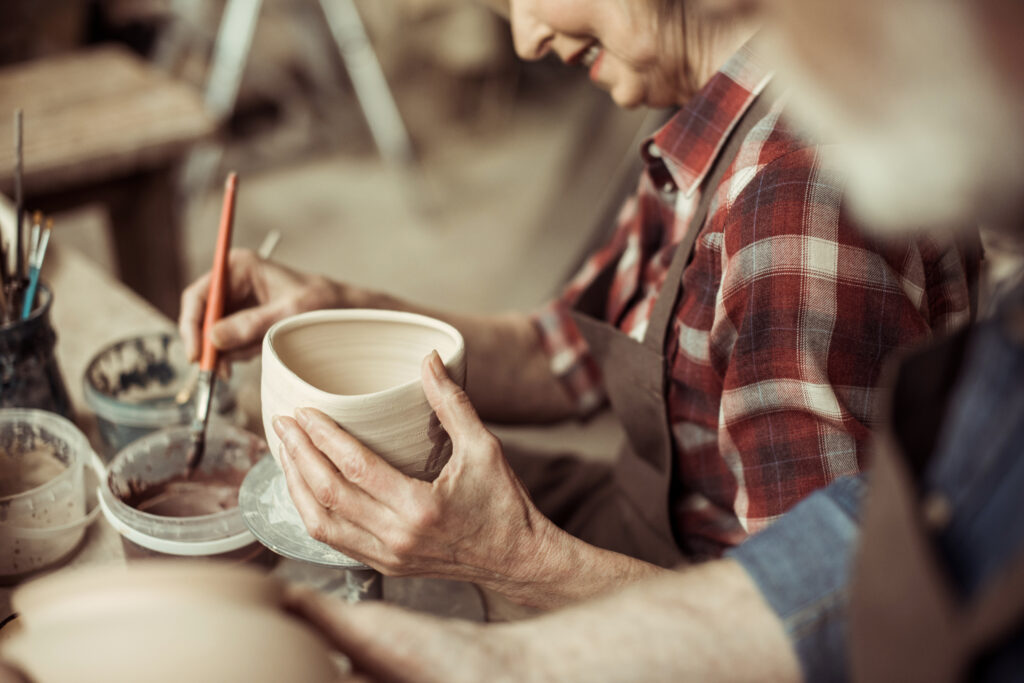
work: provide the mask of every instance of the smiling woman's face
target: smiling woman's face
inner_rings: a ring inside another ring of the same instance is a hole
[[[540,59],[552,51],[567,64],[578,64],[588,69],[590,77],[598,86],[607,91],[618,105],[629,108],[642,105],[661,107],[684,104],[693,93],[688,84],[682,26],[666,26],[649,0],[510,0],[507,5],[515,47],[520,57],[527,60]]]

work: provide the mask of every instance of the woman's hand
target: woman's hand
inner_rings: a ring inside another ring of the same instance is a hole
[[[232,250],[229,259],[229,279],[225,295],[225,316],[211,329],[211,340],[222,353],[225,361],[239,360],[258,355],[264,333],[278,320],[297,313],[342,305],[341,286],[321,276],[300,273],[278,264],[261,258],[252,250]],[[210,280],[209,272],[186,288],[182,294],[179,328],[189,360],[197,361],[201,348],[202,326]]]
[[[405,476],[344,431],[325,414],[309,408],[296,411],[296,418],[277,417],[273,425],[282,441],[281,460],[290,494],[311,536],[389,575],[422,575],[473,581],[510,595],[532,581],[543,559],[558,554],[548,552],[554,539],[567,536],[538,511],[504,457],[500,442],[484,427],[462,389],[448,378],[440,359],[435,352],[423,361],[423,384],[428,401],[453,441],[453,455],[436,480],[429,483]]]

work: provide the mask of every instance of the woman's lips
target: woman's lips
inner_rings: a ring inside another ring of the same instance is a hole
[[[589,72],[589,76],[592,81],[596,81],[600,68],[601,64],[603,60],[604,51],[600,49],[597,55],[590,67]]]
[[[578,58],[581,65],[588,69],[589,73],[591,79],[595,79],[603,56],[604,52],[598,43],[594,42],[585,49]]]

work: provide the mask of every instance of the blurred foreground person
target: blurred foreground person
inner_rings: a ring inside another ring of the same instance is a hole
[[[371,675],[394,680],[707,680],[1020,681],[1024,674],[1024,292],[1017,287],[996,304],[993,317],[904,361],[892,376],[892,397],[883,415],[888,426],[875,444],[871,475],[842,479],[812,496],[723,559],[636,584],[619,593],[524,622],[491,626],[439,621],[380,605],[342,606],[308,593],[296,593],[292,602]],[[1024,236],[1024,45],[1017,34],[1024,23],[1024,3],[1013,0],[707,0],[710,11],[764,16],[776,45],[775,57],[798,87],[793,103],[801,120],[829,138],[846,143],[833,149],[850,172],[849,192],[863,216],[890,231],[977,221],[1020,241]]]

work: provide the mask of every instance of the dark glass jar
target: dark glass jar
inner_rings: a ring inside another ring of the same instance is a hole
[[[66,388],[54,354],[56,335],[50,322],[50,314],[53,298],[49,289],[40,283],[37,294],[37,304],[28,318],[0,326],[0,408],[34,408],[51,411],[71,419],[71,407]]]

